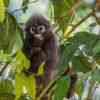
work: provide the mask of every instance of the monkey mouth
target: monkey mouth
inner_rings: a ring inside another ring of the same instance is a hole
[[[38,34],[34,35],[35,38],[39,40],[43,40],[44,39],[42,35],[41,34]]]

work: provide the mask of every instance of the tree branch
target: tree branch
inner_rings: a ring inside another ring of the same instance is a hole
[[[68,73],[65,69],[60,73],[62,74],[59,74],[56,78],[51,81],[50,82],[46,88],[45,88],[37,99],[37,100],[41,100],[42,97],[52,89],[55,87],[57,80],[61,79],[62,77],[67,75]],[[68,68],[67,70],[69,71]]]
[[[7,61],[3,67],[0,72],[0,77],[2,75],[5,70],[11,62],[12,61],[8,61],[8,63]],[[14,58],[15,57],[17,53],[15,53],[10,57]]]
[[[88,15],[81,20],[75,25],[74,26],[71,31],[70,30],[67,34],[67,38],[70,34],[71,33],[81,24],[85,21],[91,16],[92,16],[94,12],[90,12]]]
[[[7,62],[3,67],[1,71],[0,72],[0,77],[2,75],[5,69],[6,69],[10,62]]]
[[[96,11],[97,12],[94,8],[93,11],[94,12],[93,15],[95,18],[97,23],[100,24],[100,20],[99,19],[96,15]]]

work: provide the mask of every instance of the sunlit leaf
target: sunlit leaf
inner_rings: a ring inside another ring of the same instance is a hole
[[[16,72],[20,73],[21,71],[22,73],[22,70],[29,68],[30,64],[30,61],[29,61],[21,50],[20,49],[17,53],[16,58]]]
[[[1,52],[0,55],[0,61],[5,62],[11,61],[12,59],[11,55],[6,53]]]
[[[36,74],[40,75],[43,75],[44,73],[44,68],[45,62],[43,62],[39,67],[38,73]]]
[[[2,23],[4,21],[5,17],[5,9],[4,0],[0,0],[0,22]]]
[[[24,93],[22,92],[25,91],[24,92],[27,91],[29,95],[33,98],[33,100],[35,99],[36,92],[35,88],[36,90],[36,85],[35,81],[34,76],[28,76],[23,73],[19,74],[16,74],[16,92],[15,90],[16,94],[16,100],[19,100],[17,99],[21,97],[20,96]],[[24,88],[27,90],[23,90]]]

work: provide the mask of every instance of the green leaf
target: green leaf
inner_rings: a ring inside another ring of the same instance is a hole
[[[13,93],[14,91],[14,86],[11,80],[0,80],[0,93]]]
[[[21,50],[19,50],[18,52],[17,50],[16,61],[16,71],[17,73],[21,73],[24,69],[28,69],[30,65],[30,61],[29,61]]]
[[[52,3],[54,8],[54,19],[58,25],[59,25],[61,30],[64,32],[70,20],[71,18],[72,20],[72,15],[68,14],[73,12],[70,12],[70,10],[72,7],[76,2],[76,0],[51,0]]]
[[[75,67],[77,71],[87,72],[87,71],[91,70],[90,65],[88,62],[87,58],[86,60],[85,58],[81,51],[79,49],[80,46],[84,45],[83,51],[89,56],[93,56],[94,55],[92,49],[93,51],[93,48],[96,44],[99,39],[99,37],[97,35],[85,32],[80,32],[78,33],[77,33],[72,37],[66,40],[60,47],[60,56],[59,69],[60,71],[66,69],[67,66],[68,68],[68,64],[70,61],[73,62],[73,67]],[[77,53],[77,57],[76,55]]]
[[[93,52],[95,55],[100,53],[100,40],[98,41],[97,42],[94,48],[93,47]]]
[[[100,82],[100,75],[99,77],[100,73],[100,70],[96,70],[95,72],[91,73],[92,79],[92,80],[96,82],[96,81]]]
[[[34,76],[30,75],[31,76],[27,76],[23,73],[19,73],[21,74],[16,74],[16,82],[15,80],[16,84],[16,90],[15,88],[16,92],[15,90],[16,96],[16,100],[18,100],[23,93],[22,92],[24,87],[28,93],[33,99],[34,100],[35,99],[36,91],[36,85]],[[25,90],[24,91],[25,93]]]
[[[84,88],[83,80],[79,79],[76,83],[76,88],[75,86],[76,94],[77,92],[79,96],[81,96]]]
[[[5,17],[5,9],[4,0],[0,0],[0,23],[2,23],[4,21]]]
[[[0,52],[0,61],[4,62],[8,62],[12,60],[12,59],[11,55],[6,53]]]
[[[23,41],[23,33],[21,29],[17,23],[15,18],[10,14],[7,12],[6,15],[4,22],[0,24],[0,49],[4,50],[4,51],[9,53],[12,52],[14,45],[16,45],[17,40],[19,42],[18,38],[18,34],[21,38],[19,39],[21,39],[19,45],[20,47],[20,49]]]
[[[67,94],[70,83],[70,80],[68,76],[67,76],[65,77],[64,77],[61,79],[57,81],[57,84],[56,89],[54,95],[54,100],[63,100],[63,99],[66,95]]]
[[[14,100],[15,99],[15,95],[13,94],[11,94],[7,93],[9,94],[5,93],[4,94],[0,94],[0,100]]]
[[[41,75],[40,76],[44,74],[44,68],[45,62],[43,62],[39,67],[37,75]]]
[[[9,5],[9,0],[4,0],[5,7],[8,7]]]
[[[6,80],[8,79],[4,80],[0,80],[0,100],[14,100],[15,97],[14,92],[14,86],[12,81],[10,80]]]
[[[91,69],[91,65],[87,60],[87,59],[81,56],[75,56],[74,58],[73,56],[72,63],[72,64],[75,70],[79,72],[87,72],[91,70],[92,68]]]

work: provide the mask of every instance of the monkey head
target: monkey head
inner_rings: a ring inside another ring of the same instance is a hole
[[[48,39],[53,35],[53,30],[48,20],[48,19],[41,15],[35,15],[30,18],[29,19],[26,23],[24,31],[25,31],[27,39],[28,37],[30,41],[34,46],[41,46],[43,43],[44,42]]]

